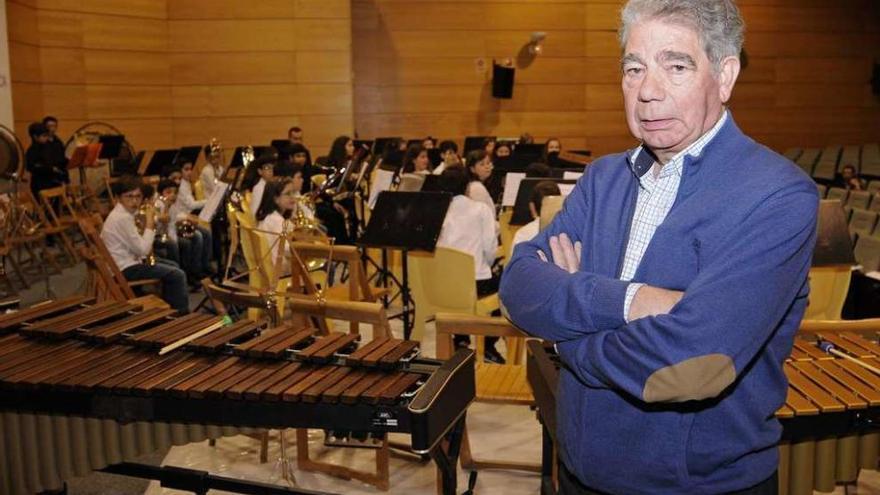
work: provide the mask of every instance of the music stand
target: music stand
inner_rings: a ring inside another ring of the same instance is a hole
[[[80,184],[84,186],[87,182],[85,168],[92,168],[98,166],[97,161],[102,152],[103,144],[100,142],[96,143],[91,143],[79,146],[75,149],[71,157],[67,163],[67,170],[78,169]]]
[[[572,185],[576,184],[577,180],[570,180],[551,178],[524,178],[519,183],[519,188],[517,192],[514,208],[510,222],[511,225],[525,225],[532,221],[531,213],[528,206],[531,199],[532,193],[536,184],[543,181],[549,181],[557,183],[562,190],[564,185]]]
[[[202,146],[186,146],[181,148],[176,158],[176,162],[180,164],[187,162],[195,164],[202,150]]]
[[[412,329],[410,314],[414,312],[414,305],[411,299],[408,278],[407,252],[412,251],[434,252],[452,197],[449,193],[435,192],[396,192],[384,191],[379,194],[377,202],[365,231],[356,244],[365,248],[378,248],[382,250],[382,265],[379,269],[383,286],[387,287],[389,277],[399,288],[402,306],[401,314],[392,316],[403,318],[404,339],[409,339]],[[402,281],[398,281],[394,275],[387,270],[387,253],[389,249],[402,251]],[[386,299],[386,306],[390,301]]]
[[[112,160],[117,158],[120,156],[125,139],[125,135],[101,135],[99,138],[99,142],[102,146],[99,157],[101,159],[108,159]]]
[[[393,141],[403,139],[400,137],[379,137],[374,140],[372,150],[374,154],[380,156],[384,154],[388,145]]]
[[[174,165],[179,149],[163,149],[161,150],[156,150],[151,159],[144,170],[140,175],[147,176],[161,176],[164,168]]]
[[[465,155],[469,152],[474,150],[483,149],[487,139],[494,139],[496,136],[469,136],[465,138],[463,149],[463,154]]]

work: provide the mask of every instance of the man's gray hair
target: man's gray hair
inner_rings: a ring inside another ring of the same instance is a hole
[[[703,43],[706,54],[716,72],[720,69],[720,64],[723,59],[730,56],[739,57],[744,39],[744,22],[734,0],[629,0],[621,12],[622,23],[619,32],[620,45],[624,50],[630,28],[639,21],[655,19],[662,19],[685,24],[695,29]]]

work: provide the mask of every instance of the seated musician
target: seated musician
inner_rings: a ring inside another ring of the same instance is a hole
[[[563,150],[559,138],[551,137],[545,143],[542,153],[541,161],[549,166],[555,166],[558,161],[559,153]]]
[[[409,146],[403,160],[403,165],[401,171],[402,174],[411,174],[426,175],[430,174],[431,165],[427,149],[419,144],[414,144]]]
[[[251,196],[249,208],[251,213],[255,215],[260,204],[267,183],[273,179],[276,162],[275,158],[271,156],[263,156],[250,163],[246,171],[242,186],[246,189],[251,191]]]
[[[558,184],[552,181],[540,181],[534,187],[529,202],[529,209],[533,220],[516,231],[511,244],[514,248],[517,244],[531,240],[539,233],[541,209],[542,203],[544,198],[550,196],[560,196],[561,192]]]
[[[285,147],[283,151],[279,151],[279,160],[275,167],[274,174],[275,177],[293,177],[294,173],[296,172],[302,175],[303,179],[305,178],[305,169],[310,165],[308,161],[308,151],[302,144],[293,144]]]
[[[482,150],[475,150],[468,153],[466,163],[466,168],[469,173],[470,180],[467,190],[467,196],[472,199],[487,205],[491,209],[494,217],[495,209],[495,204],[485,184],[486,184],[492,175],[493,167],[491,159],[491,155]]]
[[[436,175],[441,175],[447,166],[457,165],[461,165],[461,160],[458,154],[458,146],[454,141],[446,140],[440,143],[439,148],[442,162],[431,172]]]
[[[469,173],[463,166],[448,167],[441,176],[440,189],[451,194],[453,198],[448,210],[436,246],[455,249],[470,254],[474,260],[477,297],[483,297],[498,292],[499,275],[493,272],[492,268],[498,246],[498,230],[494,215],[494,210],[481,202],[473,200],[466,195],[470,178]],[[504,359],[495,348],[496,338],[486,337],[486,360],[503,364]],[[457,335],[455,339],[456,346],[468,346],[469,337]]]
[[[155,254],[182,267],[179,243],[176,239],[176,229],[170,215],[170,208],[175,202],[177,198],[178,184],[171,179],[165,178],[160,181],[157,187],[154,205],[156,210],[155,215],[155,228],[156,234],[154,242]],[[145,201],[149,201],[151,194],[145,194]]]
[[[421,143],[422,147],[426,150],[430,150],[435,148],[435,140],[432,136],[427,136],[427,137],[423,139]]]
[[[275,263],[278,258],[281,243],[278,240],[278,236],[282,233],[293,229],[292,219],[298,209],[308,218],[314,219],[313,213],[301,203],[299,190],[302,186],[302,173],[298,170],[292,178],[283,177],[273,180],[268,184],[256,216],[258,223],[258,228],[266,238],[267,243],[271,248],[271,262]],[[289,273],[289,265],[287,253],[283,253],[281,257],[284,261],[283,268],[279,273]]]
[[[353,197],[335,201],[331,196],[325,194],[318,198],[316,205],[316,214],[326,228],[329,236],[334,237],[337,244],[353,244],[356,236],[358,220],[355,213]],[[335,173],[340,181],[342,172],[346,167],[351,166],[355,150],[354,142],[349,136],[339,136],[333,142],[327,156],[322,164],[329,173],[328,178]],[[337,183],[330,184],[326,186],[339,187]],[[356,174],[351,174],[350,178],[356,178]]]
[[[191,212],[197,211],[204,207],[206,200],[196,200],[194,196],[192,184],[194,177],[194,168],[192,162],[188,161],[184,161],[179,164],[180,170],[180,177],[178,195],[178,200],[184,208]]]
[[[213,147],[209,144],[204,147],[204,151],[206,158],[205,163],[199,175],[199,181],[201,182],[205,200],[209,198],[212,194],[220,178],[222,171],[222,165],[220,162],[221,157],[219,153],[213,152]]]
[[[193,210],[192,205],[200,208],[204,205],[204,201],[196,201],[192,196],[190,187],[188,196],[184,196],[182,192],[193,172],[191,164],[185,163],[181,169],[171,169],[170,177],[180,177],[176,198],[168,207],[169,220],[168,237],[179,245],[180,267],[187,273],[189,283],[195,287],[201,279],[213,274],[214,270],[211,265],[213,254],[213,238],[210,229],[201,225]]]
[[[28,130],[32,142],[26,152],[25,159],[26,170],[30,175],[30,187],[35,199],[40,202],[39,191],[51,188],[70,182],[66,164],[67,160],[62,152],[59,156],[55,145],[50,141],[51,135],[47,127],[41,123],[34,123],[29,125]]]
[[[127,280],[160,279],[162,287],[162,298],[175,310],[182,314],[189,313],[189,303],[186,287],[186,276],[181,269],[169,264],[157,263],[152,266],[143,262],[152,250],[155,233],[155,211],[152,204],[145,205],[144,232],[139,234],[135,221],[135,214],[141,207],[143,196],[140,180],[135,177],[127,176],[120,179],[114,186],[114,193],[117,199],[116,205],[105,220],[100,235],[116,265]]]
[[[744,23],[734,0],[628,0],[621,13],[622,89],[626,121],[639,147],[600,158],[589,167],[551,224],[532,241],[518,245],[501,281],[500,297],[513,323],[531,334],[555,342],[561,362],[556,405],[560,494],[720,494],[759,495],[777,493],[781,425],[774,415],[785,401],[788,389],[784,365],[808,303],[808,276],[815,244],[818,195],[814,182],[794,164],[741,132],[726,106],[739,74]]]
[[[505,159],[511,156],[512,150],[512,145],[508,142],[500,142],[496,144],[494,151],[493,159]]]

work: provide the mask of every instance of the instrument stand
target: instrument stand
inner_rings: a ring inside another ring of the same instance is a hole
[[[412,330],[412,322],[410,317],[415,311],[409,288],[407,256],[410,251],[434,251],[448,209],[452,198],[450,194],[433,192],[397,192],[383,191],[378,198],[365,232],[356,244],[364,248],[378,248],[383,250],[383,265],[382,270],[383,284],[387,284],[386,277],[391,276],[396,283],[396,279],[387,269],[387,249],[400,250],[402,255],[402,279],[399,284],[403,308],[400,314],[392,316],[402,318],[404,327],[404,339],[409,340]]]
[[[466,413],[463,413],[446,435],[445,440],[440,442],[430,451],[430,455],[436,464],[438,469],[438,480],[440,483],[440,493],[443,495],[455,495],[457,488],[457,472],[458,458],[462,444],[465,422]],[[444,450],[444,443],[446,446]]]
[[[158,466],[135,463],[125,462],[108,466],[100,471],[108,473],[154,480],[158,480],[163,487],[186,491],[201,495],[207,495],[209,490],[218,490],[249,495],[333,495],[328,492],[301,489],[214,475],[209,472],[172,466]]]

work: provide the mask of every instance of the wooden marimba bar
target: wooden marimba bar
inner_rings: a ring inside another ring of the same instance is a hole
[[[880,346],[867,336],[853,332],[825,332],[813,335],[800,335],[795,341],[794,347],[784,366],[789,385],[785,404],[777,413],[785,428],[780,447],[780,493],[793,495],[810,494],[814,491],[831,492],[837,483],[854,483],[861,469],[876,470],[880,451],[880,432],[871,423],[877,418],[880,404],[880,375],[851,360],[835,356],[821,350],[817,344],[819,340],[831,343],[836,349],[869,365],[880,366]]]
[[[474,397],[473,354],[467,350],[444,362],[421,358],[416,342],[381,337],[359,346],[359,335],[336,333],[320,336],[314,328],[267,327],[267,323],[244,320],[223,327],[221,318],[197,313],[175,318],[170,310],[140,308],[130,303],[95,303],[87,298],[79,297],[50,303],[0,317],[0,484],[1,493],[21,494],[60,488],[62,480],[131,459],[156,449],[263,428],[321,428],[329,431],[336,440],[369,443],[389,432],[411,433],[413,451],[441,456],[439,441],[460,426],[465,410]],[[444,480],[454,480],[454,474],[444,473]],[[155,351],[179,347],[163,355]]]

